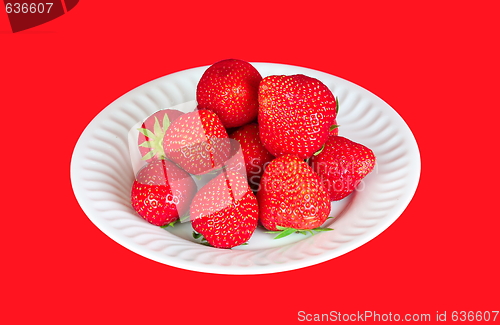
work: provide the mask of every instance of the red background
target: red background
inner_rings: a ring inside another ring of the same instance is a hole
[[[0,11],[0,105],[3,123],[1,239],[2,250],[0,324],[49,324],[95,323],[146,324],[153,321],[170,324],[202,322],[206,324],[295,323],[300,310],[308,313],[351,312],[370,310],[380,313],[424,313],[499,310],[499,255],[498,168],[497,95],[500,52],[497,45],[499,29],[492,1],[476,1],[466,6],[456,6],[456,2],[346,1],[309,1],[301,3],[286,1],[220,2],[158,1],[133,2],[85,0],[59,19],[23,32],[11,33],[6,14]],[[69,168],[73,148],[86,125],[107,105],[126,92],[146,82],[172,72],[208,64],[230,57],[246,60],[292,64],[324,71],[357,83],[385,100],[403,117],[413,131],[421,150],[422,176],[413,201],[398,220],[374,240],[339,258],[299,270],[260,276],[222,276],[182,270],[148,260],[115,243],[92,224],[80,208],[70,187]]]

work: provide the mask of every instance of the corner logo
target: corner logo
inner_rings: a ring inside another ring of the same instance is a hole
[[[22,2],[22,0],[16,0],[19,2],[8,0],[3,0],[8,17],[13,33],[25,30],[45,23],[63,15],[75,7],[80,0],[59,0],[33,1],[27,0],[27,2]]]

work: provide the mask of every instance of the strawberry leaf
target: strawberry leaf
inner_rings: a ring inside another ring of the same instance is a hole
[[[206,246],[213,246],[209,244],[207,240],[203,237],[203,235],[194,231],[193,231],[192,235],[194,239],[200,239],[201,241],[200,243]]]
[[[147,141],[145,141],[139,145],[139,147],[152,148],[152,146],[151,142]]]
[[[137,130],[145,136],[149,138],[155,138],[155,134],[148,129],[146,128],[138,128]]]
[[[335,97],[336,103],[336,108],[335,106],[336,114],[338,114],[340,106],[339,107],[339,102],[338,97]]]
[[[164,114],[163,121],[163,131],[166,132],[166,131],[169,127],[170,125],[170,121],[168,115],[169,114]]]
[[[275,226],[279,230],[277,231],[268,231],[264,233],[272,233],[279,234],[273,239],[279,239],[290,235],[294,233],[299,233],[305,235],[310,234],[314,235],[316,231],[317,232],[319,232],[330,231],[334,229],[328,228],[322,228],[320,227],[312,229],[297,229],[289,227]]]
[[[321,232],[327,231],[331,231],[335,229],[329,228],[324,228],[318,227],[320,228],[316,228],[312,229],[312,231]]]
[[[332,125],[329,130],[332,131],[337,128],[339,128],[340,125]]]
[[[159,135],[163,133],[163,131],[159,123],[159,121],[155,115],[155,121],[153,126],[154,132],[155,135]]]
[[[281,232],[278,236],[274,237],[274,239],[278,239],[283,238],[292,234],[296,232],[297,230],[298,229],[290,228],[285,228],[285,229],[281,231]]]
[[[315,156],[319,155],[324,149],[325,148],[325,144],[323,144],[323,145],[318,151],[313,154]]]
[[[141,158],[143,159],[141,160],[147,160],[154,157],[155,153],[156,155],[155,151],[151,151],[149,152]]]

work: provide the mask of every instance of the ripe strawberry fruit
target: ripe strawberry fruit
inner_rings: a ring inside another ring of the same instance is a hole
[[[318,151],[327,140],[329,135],[329,130],[336,118],[336,100],[330,90],[319,80],[303,75],[286,76],[282,75],[274,75],[264,78],[261,82],[259,88],[259,108],[258,121],[261,140],[270,153],[277,157],[286,154],[293,154],[302,159],[306,159]]]
[[[207,110],[198,110],[183,115],[176,119],[167,130],[164,137],[163,146],[165,154],[169,159],[176,163],[182,168],[191,174],[200,175],[211,171],[224,165],[230,154],[230,143],[227,133],[220,120],[214,112]]]
[[[190,175],[171,162],[166,160],[153,160],[139,171],[132,186],[131,195],[131,204],[138,214],[153,225],[164,226],[173,223],[186,213],[196,190],[196,185]]]
[[[210,181],[198,192],[194,198],[190,208],[190,214],[193,229],[198,233],[202,235],[209,244],[215,247],[222,248],[231,248],[246,243],[250,238],[257,227],[258,219],[258,204],[255,196],[249,187],[246,179],[241,173],[226,172],[224,169],[223,172]]]
[[[196,97],[199,109],[206,109],[214,111],[219,117],[223,124],[226,128],[239,127],[252,121],[257,117],[258,111],[258,101],[257,97],[259,84],[262,78],[259,72],[249,63],[243,60],[231,59],[227,59],[218,62],[209,67],[204,73],[197,86]]]
[[[265,228],[272,231],[284,231],[278,238],[295,232],[331,230],[328,228],[319,228],[329,216],[331,206],[328,194],[324,188],[318,175],[314,173],[308,164],[294,155],[284,155],[273,160],[266,168],[262,177],[260,189],[257,195],[260,210],[259,219]]]
[[[375,165],[376,159],[373,151],[361,144],[352,141],[344,137],[338,136],[332,136],[326,143],[324,148],[320,153],[310,159],[310,163],[314,171],[321,177],[324,187],[328,190],[331,201],[335,201],[340,200],[351,194],[364,177],[372,171]]]
[[[260,183],[260,179],[266,165],[274,158],[263,145],[260,139],[259,134],[258,125],[255,123],[251,123],[241,127],[231,134],[229,138],[237,140],[242,151],[245,163],[246,173],[249,184],[252,189],[257,190]]]
[[[166,131],[172,122],[183,114],[183,113],[177,110],[169,109],[164,109],[156,112],[147,118],[139,129],[138,143],[140,152],[143,160],[150,162],[154,159],[165,159],[165,154],[163,148],[163,139]]]

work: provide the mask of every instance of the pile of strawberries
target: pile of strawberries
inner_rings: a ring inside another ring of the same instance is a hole
[[[375,156],[369,148],[338,135],[337,115],[339,110],[338,100],[320,80],[303,75],[274,75],[263,78],[251,64],[243,60],[229,59],[215,63],[206,70],[198,83],[196,92],[197,110],[187,113],[171,109],[160,110],[146,119],[140,129],[138,142],[140,151],[147,164],[137,173],[131,192],[131,203],[136,212],[151,224],[162,227],[172,226],[179,220],[190,220],[195,238],[202,237],[202,241],[216,248],[230,248],[246,243],[260,224],[269,232],[278,234],[275,239],[295,233],[312,233],[333,229],[321,227],[330,215],[331,202],[342,199],[352,193],[363,178],[374,169]],[[193,178],[211,175],[211,179],[199,189]]]

